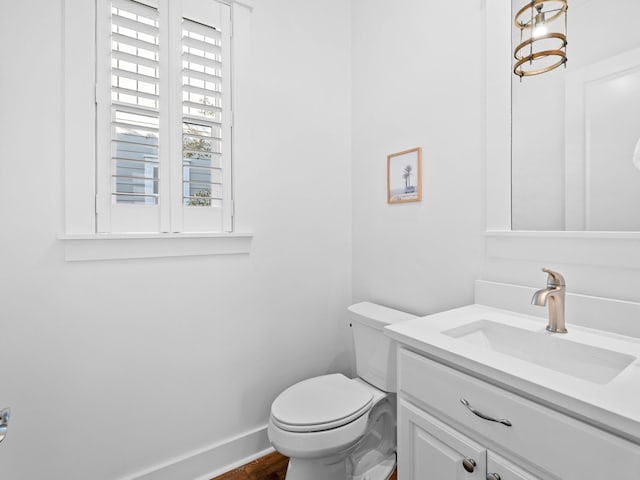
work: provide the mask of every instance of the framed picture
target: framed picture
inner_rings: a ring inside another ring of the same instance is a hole
[[[421,147],[420,147],[388,155],[387,174],[387,181],[388,204],[398,203],[415,202],[421,201],[422,197],[421,163],[422,151]]]

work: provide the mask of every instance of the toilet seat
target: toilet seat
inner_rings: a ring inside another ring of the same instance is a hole
[[[272,404],[271,417],[273,424],[283,430],[291,432],[317,432],[341,427],[357,419],[370,410],[374,402],[374,396],[371,389],[359,382],[350,379],[341,374],[333,374],[312,378],[295,384],[280,394]]]

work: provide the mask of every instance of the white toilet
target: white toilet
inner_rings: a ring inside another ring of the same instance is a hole
[[[269,439],[276,450],[290,458],[286,480],[387,480],[394,470],[396,462],[396,353],[395,345],[383,332],[383,326],[413,318],[412,315],[368,302],[362,302],[349,307],[355,345],[357,378],[350,379],[341,374],[324,375],[302,381],[288,388],[275,399],[272,405],[268,428]]]

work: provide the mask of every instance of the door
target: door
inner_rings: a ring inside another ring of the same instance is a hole
[[[403,400],[400,400],[398,416],[398,475],[404,480],[485,480],[487,452],[485,448],[423,411]]]

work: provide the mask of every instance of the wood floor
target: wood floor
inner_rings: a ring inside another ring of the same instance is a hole
[[[288,461],[288,458],[283,456],[277,452],[274,452],[232,471],[222,475],[211,480],[284,480]],[[397,480],[397,473],[395,472],[389,480]]]

